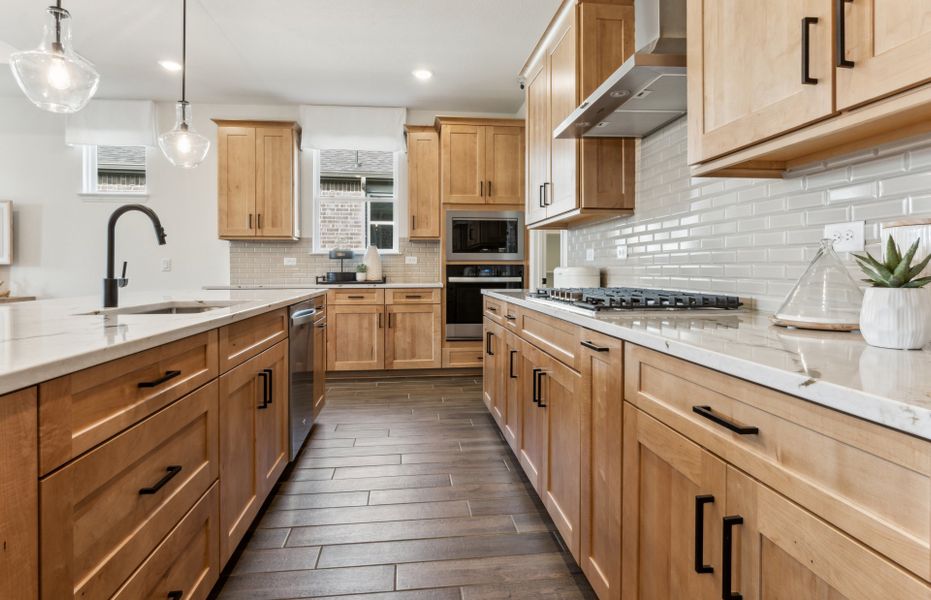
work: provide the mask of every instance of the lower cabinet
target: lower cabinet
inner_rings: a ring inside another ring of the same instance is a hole
[[[407,369],[440,368],[442,355],[440,347],[441,329],[441,304],[401,304],[386,306],[387,324],[385,331],[385,369]]]
[[[220,421],[220,554],[222,564],[227,561],[252,523],[262,504],[286,466],[288,454],[288,346],[285,340],[221,376],[219,382],[221,403],[219,411]]]
[[[499,325],[486,319],[484,335],[483,384],[483,399],[488,409],[500,427],[506,419],[506,407],[504,397],[504,379],[506,373],[502,365],[502,359],[506,355],[505,348],[504,329]]]
[[[38,471],[37,441],[38,417],[36,387],[0,396],[0,598],[7,600],[33,600],[39,596],[39,549],[38,484],[36,475]]]
[[[385,309],[383,305],[332,305],[328,307],[327,338],[327,371],[380,370],[385,368],[384,345],[384,328]]]
[[[505,439],[516,455],[519,448],[520,425],[522,392],[523,394],[521,371],[519,367],[522,354],[520,338],[510,332],[506,332],[505,337],[503,362],[505,366],[497,376],[502,381],[501,388],[504,410],[503,421],[500,425]]]

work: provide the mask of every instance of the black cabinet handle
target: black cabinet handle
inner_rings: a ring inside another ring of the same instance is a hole
[[[484,181],[481,181],[480,184],[480,196],[484,197]]]
[[[517,317],[513,315],[509,314],[508,314],[504,317],[509,321],[516,321],[517,319]]]
[[[491,341],[494,334],[490,331],[486,333],[486,354],[489,356],[493,356],[495,355],[491,348]]]
[[[139,495],[151,495],[156,493],[163,487],[182,470],[182,466],[175,465],[169,466],[166,468],[167,474],[154,485],[150,487],[141,488],[139,491]]]
[[[493,313],[497,313],[497,307],[492,306],[488,306],[487,309],[488,311]]]
[[[421,299],[423,295],[419,294],[408,294],[404,296],[407,299]]]
[[[846,59],[846,27],[845,4],[854,2],[852,0],[835,0],[835,25],[836,29],[835,36],[835,42],[836,64],[837,68],[854,68],[855,62]]]
[[[250,230],[253,229],[253,214],[250,213],[248,216],[248,227]]]
[[[717,424],[722,426],[735,433],[742,435],[755,435],[759,433],[759,429],[754,426],[745,426],[726,419],[714,413],[710,406],[693,406],[693,411],[703,417]]]
[[[743,524],[743,518],[737,514],[733,516],[726,516],[723,518],[722,551],[722,600],[742,600],[742,594],[732,591],[732,575],[733,567],[732,563],[733,529],[734,526]]]
[[[517,350],[511,350],[509,354],[509,377],[513,379],[517,379],[518,378],[514,371],[514,360],[513,362],[514,357],[517,353]]]
[[[543,184],[544,188],[544,205],[547,206],[552,205],[551,194],[547,192],[548,187],[551,185],[548,181]]]
[[[182,591],[170,591],[167,595],[168,600],[180,600],[183,598],[184,592]]]
[[[545,207],[544,192],[544,186],[542,183],[539,187],[539,205],[540,209]]]
[[[269,404],[269,398],[268,379],[269,375],[267,371],[263,370],[257,374],[262,381],[262,402],[257,408],[261,410],[267,408]]]
[[[258,212],[257,217],[257,228],[259,229],[263,229],[262,218],[262,214]]]
[[[492,182],[490,179],[487,183],[488,197],[491,197],[492,195]]]
[[[695,515],[694,556],[694,568],[696,573],[713,573],[713,567],[709,565],[705,565],[703,559],[704,529],[704,505],[714,503],[714,495],[699,495],[695,497]]]
[[[608,347],[604,347],[598,346],[589,341],[582,341],[581,344],[582,346],[592,350],[599,353],[604,352],[609,352],[610,348]]]
[[[540,382],[539,381],[538,376],[543,370],[538,368],[532,368],[532,401],[539,406],[540,402],[538,397],[539,389]]]
[[[801,22],[802,32],[801,65],[801,83],[804,85],[816,85],[819,79],[810,76],[810,37],[811,25],[819,23],[818,17],[804,17]]]
[[[543,377],[547,374],[543,369],[539,369],[539,372],[537,373],[538,381],[537,387],[538,393],[537,403],[538,407],[542,408],[546,408],[548,405],[543,402]]]
[[[166,372],[163,376],[155,380],[138,383],[138,388],[142,388],[144,389],[156,387],[164,383],[181,375],[181,370],[171,370]]]
[[[273,388],[274,373],[272,368],[267,368],[262,371],[268,375],[267,384],[268,394],[267,405],[271,405],[274,399]]]

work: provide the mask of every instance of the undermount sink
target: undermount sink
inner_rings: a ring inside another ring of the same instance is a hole
[[[101,309],[81,314],[85,315],[165,315],[196,314],[229,307],[242,303],[229,301],[192,301],[169,301],[152,304]]]

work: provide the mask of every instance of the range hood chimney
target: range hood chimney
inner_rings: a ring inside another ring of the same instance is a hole
[[[554,137],[568,139],[587,137],[597,138],[614,137],[644,137],[687,113],[686,59],[686,0],[635,0],[635,43],[637,51],[600,85],[554,132]]]

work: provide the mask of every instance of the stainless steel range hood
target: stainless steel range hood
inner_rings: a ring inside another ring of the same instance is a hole
[[[568,139],[587,137],[643,137],[685,114],[687,110],[686,65],[686,0],[635,0],[635,45],[639,49],[554,130],[554,137]]]

